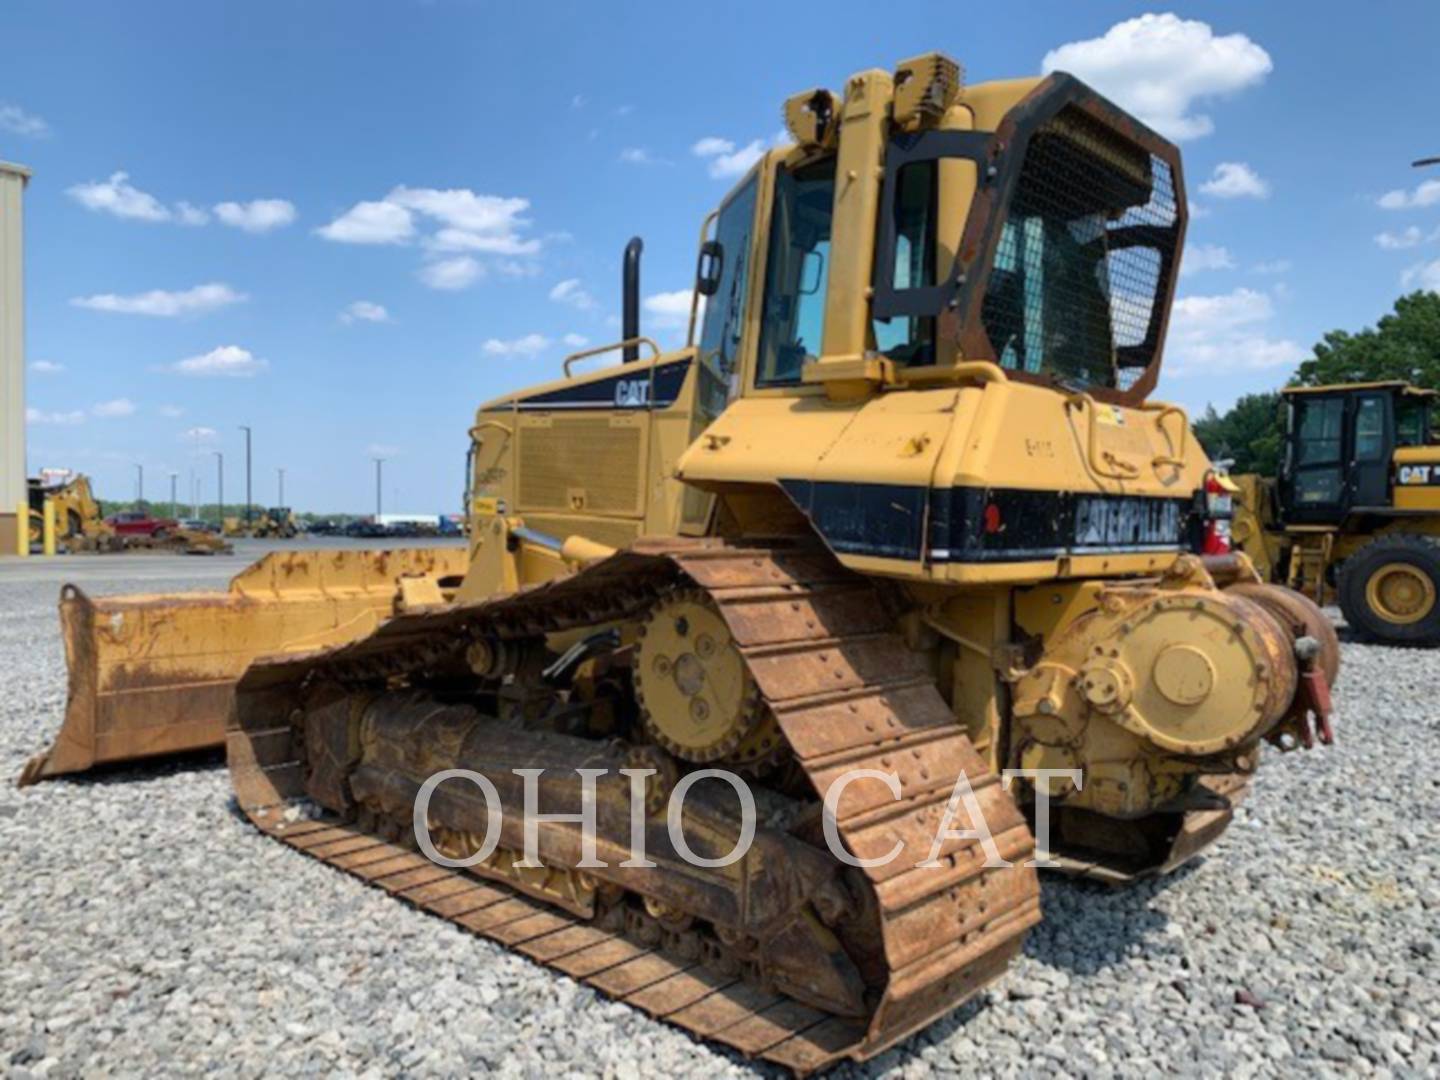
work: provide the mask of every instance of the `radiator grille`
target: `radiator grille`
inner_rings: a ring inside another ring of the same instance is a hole
[[[560,416],[521,426],[519,454],[519,499],[521,512],[534,509],[598,513],[641,514],[642,500],[644,431],[638,424],[613,425],[610,417],[574,417]]]

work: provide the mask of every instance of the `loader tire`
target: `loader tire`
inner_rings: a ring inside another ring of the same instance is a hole
[[[1339,571],[1338,599],[1347,622],[1363,639],[1379,643],[1418,645],[1440,643],[1440,538],[1411,534],[1393,534],[1379,537],[1344,562]]]

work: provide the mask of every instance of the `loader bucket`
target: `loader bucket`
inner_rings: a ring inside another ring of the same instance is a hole
[[[448,587],[464,575],[468,553],[462,548],[358,550],[271,553],[231,580],[229,590],[91,598],[73,584],[62,588],[60,611],[69,677],[65,721],[52,747],[27,762],[20,785],[98,765],[222,746],[236,680],[258,655],[307,651],[359,639],[405,606],[402,597],[423,592],[403,585],[405,579],[425,578]]]

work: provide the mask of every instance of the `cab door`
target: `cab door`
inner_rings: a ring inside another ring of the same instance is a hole
[[[1395,438],[1391,396],[1387,393],[1362,393],[1351,399],[1349,423],[1351,451],[1347,479],[1346,510],[1389,506],[1391,501],[1390,486],[1390,472]]]
[[[1346,399],[1338,395],[1298,394],[1292,397],[1289,414],[1285,461],[1283,465],[1280,490],[1282,507],[1286,521],[1301,524],[1336,524],[1343,517],[1346,498]]]

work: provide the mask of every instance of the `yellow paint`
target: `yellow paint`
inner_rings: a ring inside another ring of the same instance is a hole
[[[43,552],[46,557],[53,557],[56,553],[56,508],[53,500],[46,498],[43,505]]]

